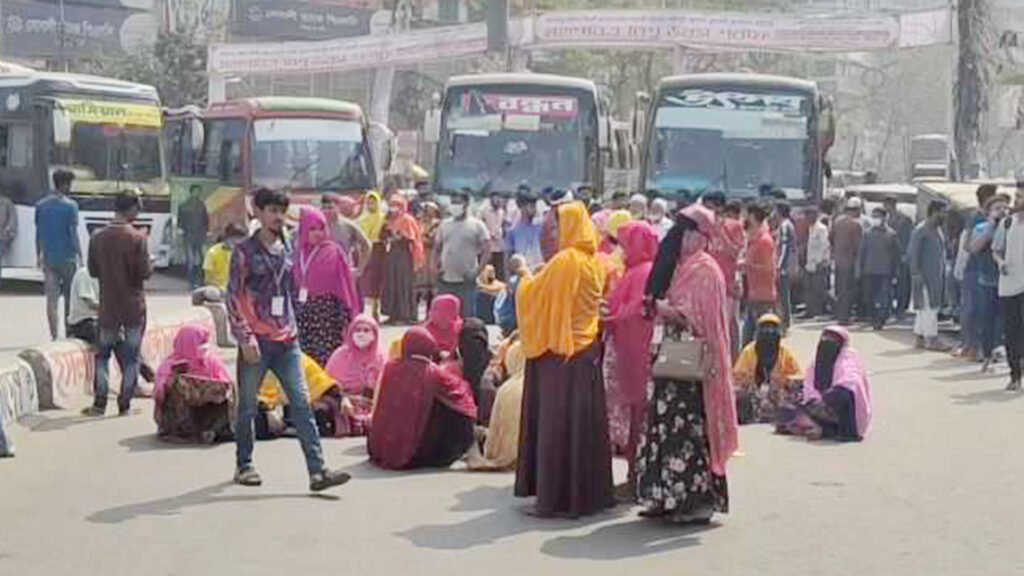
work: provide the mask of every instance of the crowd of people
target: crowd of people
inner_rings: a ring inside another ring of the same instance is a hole
[[[626,501],[640,503],[643,516],[700,524],[729,509],[727,463],[738,447],[739,424],[771,424],[777,433],[843,441],[863,441],[872,421],[872,387],[846,327],[858,321],[878,331],[913,307],[915,333],[919,347],[945,351],[939,320],[959,314],[964,356],[991,364],[1004,341],[1011,372],[1011,389],[1019,389],[1024,302],[1024,244],[1020,240],[1024,194],[1010,208],[1010,198],[981,187],[978,207],[957,230],[947,221],[948,206],[935,201],[917,225],[890,198],[868,210],[856,195],[795,211],[784,198],[768,196],[744,203],[710,192],[690,203],[616,194],[604,204],[570,191],[535,193],[523,186],[512,198],[490,195],[475,211],[469,193],[453,193],[446,204],[431,194],[395,191],[352,198],[328,195],[295,211],[286,193],[262,188],[254,192],[255,233],[232,225],[206,253],[204,291],[227,306],[240,357],[234,375],[209,348],[210,333],[196,325],[183,328],[155,375],[155,416],[160,437],[189,443],[233,439],[237,445],[236,483],[261,484],[253,459],[254,441],[291,433],[300,440],[314,491],[345,483],[349,475],[326,468],[320,437],[365,436],[371,462],[384,468],[447,467],[462,459],[469,470],[516,470],[515,495],[536,498],[530,512],[540,516],[582,517]],[[146,321],[142,285],[149,272],[144,246],[131,224],[139,200],[127,194],[118,197],[118,218],[91,241],[87,269],[99,284],[72,297],[98,299],[97,397],[87,415],[105,413],[105,366],[113,352],[124,367],[120,411],[127,410],[138,369],[138,342]],[[802,308],[804,318],[834,317],[805,363],[785,339]],[[613,485],[612,460],[619,456],[628,462],[627,482]],[[412,326],[391,343],[381,336],[384,324]]]

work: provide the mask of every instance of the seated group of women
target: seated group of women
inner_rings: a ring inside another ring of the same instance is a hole
[[[791,349],[782,339],[782,321],[772,313],[759,318],[755,341],[746,346],[734,366],[733,375],[736,388],[737,415],[740,424],[759,423],[774,423],[777,433],[799,435],[812,439],[827,438],[846,441],[858,441],[863,439],[871,423],[872,405],[871,391],[864,367],[857,353],[850,345],[848,332],[843,327],[831,326],[825,329],[818,344],[815,359],[805,376]]]

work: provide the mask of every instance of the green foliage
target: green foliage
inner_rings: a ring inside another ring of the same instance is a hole
[[[154,85],[157,89],[164,105],[172,108],[192,104],[205,107],[207,95],[207,75],[206,71],[207,51],[206,43],[198,39],[196,33],[186,30],[173,31],[160,31],[152,46],[140,48],[119,58],[109,60],[99,66],[95,72],[120,79]]]

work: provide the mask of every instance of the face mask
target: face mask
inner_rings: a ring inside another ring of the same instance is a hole
[[[870,222],[873,227],[878,227],[882,225],[884,221],[882,218],[876,217],[870,217]]]
[[[466,210],[466,205],[459,203],[457,204],[452,204],[451,209],[454,216],[461,216],[465,214]]]
[[[359,331],[353,333],[352,337],[353,343],[357,348],[364,349],[370,345],[373,341],[374,337],[372,333]]]
[[[661,220],[661,215],[655,214],[651,213],[653,214],[648,214],[646,218],[648,222],[653,223],[659,223]]]

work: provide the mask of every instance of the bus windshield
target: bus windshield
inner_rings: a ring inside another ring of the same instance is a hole
[[[466,188],[477,194],[493,191],[511,192],[524,183],[537,191],[547,187],[568,188],[589,182],[591,178],[589,166],[592,156],[591,149],[597,146],[594,97],[581,91],[538,86],[494,86],[451,89],[447,95],[438,154],[437,175],[439,190],[454,190]]]
[[[807,197],[810,99],[801,94],[688,88],[665,91],[657,104],[646,172],[646,188],[671,194],[684,192],[692,195],[713,189],[721,190],[731,197],[755,197],[765,187],[783,190],[789,198],[799,200]]]
[[[75,173],[76,177],[72,185],[74,192],[116,192],[128,186],[138,186],[145,194],[167,194],[167,188],[163,184],[163,169],[160,143],[161,133],[158,127],[142,127],[92,123],[74,123],[71,144],[65,167]]]
[[[252,154],[253,178],[254,186],[327,190],[364,190],[372,187],[372,166],[364,145],[364,133],[361,122],[354,120],[299,118],[277,118],[255,120]]]

